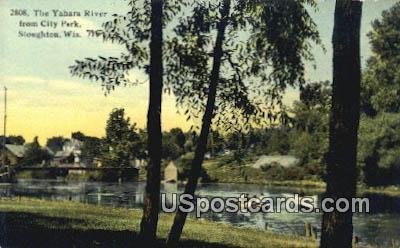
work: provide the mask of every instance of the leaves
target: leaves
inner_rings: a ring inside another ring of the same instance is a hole
[[[106,94],[115,89],[116,86],[125,86],[137,84],[140,81],[130,79],[129,72],[133,70],[141,70],[148,74],[149,70],[148,64],[149,56],[149,48],[148,44],[150,37],[150,15],[151,11],[150,2],[146,0],[141,1],[137,0],[127,0],[130,9],[126,15],[121,15],[113,14],[112,19],[103,23],[101,29],[95,30],[87,30],[89,37],[100,38],[105,42],[122,45],[120,57],[112,57],[100,55],[96,58],[86,58],[82,60],[75,60],[75,64],[69,67],[72,76],[74,76],[93,81],[100,82]],[[187,5],[186,1],[170,0],[164,5],[165,23],[169,22],[181,9],[181,7]]]
[[[400,73],[398,69],[400,65],[400,47],[399,43],[400,35],[400,3],[397,3],[390,9],[382,13],[382,19],[374,21],[372,25],[373,30],[368,34],[372,48],[373,54],[368,60],[366,69],[363,74],[361,98],[363,111],[372,117],[380,112],[400,112]]]
[[[110,114],[106,127],[106,136],[103,143],[104,151],[101,156],[102,163],[106,166],[115,167],[129,167],[132,159],[142,156],[143,151],[145,147],[142,140],[139,135],[136,127],[136,123],[131,124],[130,119],[125,117],[125,113],[124,109],[114,109]]]
[[[320,42],[316,27],[306,9],[307,4],[314,6],[313,1],[274,1],[233,1],[232,11],[228,21],[227,32],[223,46],[223,54],[219,84],[215,109],[214,125],[227,129],[238,127],[246,129],[255,124],[260,125],[276,121],[278,114],[284,116],[282,112],[276,111],[275,105],[283,109],[282,95],[287,86],[304,85],[304,60],[312,58],[308,41]],[[212,58],[212,49],[215,38],[217,24],[221,18],[218,6],[221,1],[195,1],[192,12],[180,19],[174,31],[175,36],[166,45],[167,59],[165,65],[167,73],[166,85],[176,96],[178,107],[185,109],[185,115],[198,118],[204,110],[207,97]]]
[[[282,95],[288,86],[298,86],[304,84],[304,60],[312,60],[310,49],[310,42],[321,43],[316,28],[305,6],[315,7],[314,1],[308,0],[295,1],[287,0],[257,0],[253,1],[237,0],[232,2],[224,44],[220,78],[215,107],[214,125],[225,129],[239,127],[248,128],[253,125],[263,125],[277,121],[283,112],[278,110],[283,108]],[[208,1],[202,0],[190,1],[169,0],[164,2],[164,25],[171,24],[170,31],[164,41],[164,53],[165,91],[175,94],[177,107],[183,109],[188,120],[196,121],[204,111],[209,85],[214,43],[217,26],[222,17],[219,8],[221,1]],[[76,61],[70,68],[71,75],[100,82],[107,94],[117,86],[134,84],[139,82],[131,82],[128,72],[138,69],[148,73],[149,69],[147,62],[149,56],[148,45],[150,25],[150,1],[129,0],[130,11],[125,15],[113,15],[111,19],[103,24],[101,30],[88,30],[88,34],[93,37],[102,38],[104,42],[110,42],[121,45],[123,51],[119,57],[100,56]]]

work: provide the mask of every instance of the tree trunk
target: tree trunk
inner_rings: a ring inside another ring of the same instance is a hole
[[[162,31],[163,0],[151,0],[151,30],[150,53],[150,68],[149,103],[147,119],[148,147],[149,161],[147,167],[147,177],[144,201],[143,215],[140,227],[140,239],[151,247],[155,244],[159,209],[160,189],[160,171],[162,144],[161,121],[161,105],[162,99],[163,77],[162,50]]]
[[[357,145],[357,137],[359,121],[360,103],[360,81],[361,77],[360,68],[360,28],[362,8],[362,4],[360,1],[348,0],[337,0],[336,2],[333,37],[333,72],[332,103],[330,120],[329,149],[327,156],[327,185],[325,197],[330,197],[334,199],[345,198],[351,201],[351,197],[355,197],[356,189],[356,167]],[[329,213],[324,213],[322,221],[321,248],[333,247],[350,248],[352,244],[352,234],[353,230],[352,219],[352,215],[351,210],[345,213],[340,213],[336,211]]]
[[[194,158],[192,162],[191,169],[184,193],[193,195],[197,186],[198,179],[200,175],[202,165],[207,148],[207,142],[213,115],[215,105],[216,95],[222,56],[223,56],[223,43],[225,36],[225,31],[228,24],[228,18],[230,10],[230,0],[224,0],[221,10],[221,19],[218,25],[217,35],[213,55],[213,64],[210,78],[210,82],[205,112],[203,116],[201,131],[197,143]],[[187,214],[179,210],[179,207],[176,214],[167,241],[167,247],[177,247],[185,222]]]

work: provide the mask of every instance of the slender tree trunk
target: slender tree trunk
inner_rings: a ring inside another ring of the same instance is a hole
[[[359,121],[360,103],[360,28],[362,8],[362,4],[360,1],[348,0],[337,0],[336,2],[333,37],[333,70],[332,103],[330,120],[329,149],[327,156],[327,185],[325,197],[330,197],[334,199],[343,198],[350,200],[356,193],[356,166],[357,144],[357,137]],[[323,214],[322,225],[321,248],[327,248],[339,247],[342,248],[350,248],[352,245],[352,236],[353,230],[352,215],[351,210],[345,213],[340,213],[336,211]]]
[[[200,175],[202,165],[207,148],[207,142],[213,115],[215,105],[216,95],[222,56],[223,56],[223,43],[225,36],[225,31],[228,24],[228,18],[230,10],[230,0],[224,0],[221,10],[221,19],[218,25],[217,35],[213,55],[213,64],[210,78],[210,82],[206,107],[204,115],[203,115],[201,131],[197,143],[194,158],[192,162],[190,174],[185,189],[184,193],[193,195],[197,186],[198,179]],[[187,215],[188,214],[178,210],[176,214],[167,241],[167,247],[177,247]]]
[[[149,245],[154,245],[156,241],[156,235],[159,209],[160,189],[160,169],[162,144],[161,121],[161,110],[163,79],[162,48],[162,31],[163,0],[151,0],[151,30],[150,53],[150,80],[149,105],[147,119],[148,145],[149,162],[147,168],[147,179],[144,200],[143,216],[140,227],[140,238]]]

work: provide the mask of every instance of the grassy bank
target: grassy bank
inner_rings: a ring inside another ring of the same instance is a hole
[[[140,247],[136,238],[142,211],[97,206],[63,201],[47,201],[25,198],[15,199],[0,199],[0,221],[3,220],[7,223],[3,227],[8,244],[0,244],[0,245],[15,247]],[[189,218],[184,229],[181,246],[186,247],[317,247],[315,242],[302,237],[281,235],[263,231],[233,227],[228,225],[201,220],[197,220]],[[172,222],[173,215],[161,214],[159,222],[158,234],[162,245]]]
[[[224,157],[218,157],[204,161],[203,166],[211,181],[221,183],[243,183],[260,184],[280,187],[291,188],[300,191],[306,191],[311,190],[314,192],[324,192],[326,185],[321,179],[313,178],[299,179],[297,175],[291,175],[296,174],[296,170],[285,172],[284,176],[277,170],[264,171],[247,165],[254,162],[254,158],[250,157],[245,158],[241,166],[229,156]],[[400,197],[400,186],[368,187],[364,185],[358,185],[358,192],[360,195],[368,193],[378,194],[382,194],[395,197]],[[287,177],[290,179],[283,179]]]
[[[364,193],[379,194],[383,194],[389,196],[396,197],[400,197],[400,186],[395,186],[377,187],[366,187],[360,186],[358,190],[358,192],[363,194]]]
[[[203,166],[205,178],[208,181],[220,183],[245,183],[271,185],[279,186],[298,187],[320,189],[324,189],[325,185],[315,176],[304,173],[303,169],[297,166],[294,166],[290,168],[284,168],[280,166],[272,166],[266,170],[250,166],[257,160],[258,155],[250,153],[243,156],[242,160],[240,163],[231,155],[218,156],[204,161]],[[193,156],[191,153],[187,153],[179,159],[175,161],[177,166],[180,170],[180,174],[188,174]]]
[[[248,158],[244,160],[242,165],[237,164],[237,162],[228,157],[219,157],[204,161],[203,166],[211,181],[222,183],[245,183],[258,184],[282,187],[295,188],[301,190],[307,190],[312,189],[313,191],[322,192],[325,190],[325,183],[315,178],[301,179],[295,178],[299,175],[284,175],[289,177],[289,179],[282,179],[280,174],[276,171],[266,171],[246,165],[253,163],[254,158]]]

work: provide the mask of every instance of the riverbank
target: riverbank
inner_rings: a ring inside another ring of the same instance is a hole
[[[2,198],[0,202],[0,222],[4,222],[0,226],[0,233],[6,233],[0,239],[0,245],[6,247],[126,247],[137,247],[137,234],[141,217],[141,211],[139,210],[105,207],[91,205],[67,201],[48,201],[26,198]],[[182,247],[280,247],[317,247],[317,242],[301,237],[276,234],[270,232],[251,229],[239,228],[224,224],[188,218],[182,237]],[[167,214],[160,214],[158,234],[160,238],[160,245],[164,242],[173,219],[173,215]]]
[[[209,180],[218,183],[232,183],[255,184],[265,185],[278,187],[289,188],[301,192],[311,191],[317,193],[325,193],[326,183],[317,177],[310,177],[306,176],[306,179],[298,179],[299,175],[290,175],[292,174],[296,174],[296,170],[290,171],[286,171],[284,175],[279,170],[265,171],[247,165],[255,162],[253,156],[245,157],[241,165],[228,156],[223,157],[217,157],[204,161],[203,166]],[[380,194],[395,197],[400,197],[400,185],[393,185],[377,187],[370,187],[360,184],[357,187],[357,191],[359,195],[370,194]],[[288,177],[290,179],[282,179]]]
[[[224,183],[247,184],[254,184],[263,185],[286,188],[294,192],[302,193],[306,192],[315,193],[324,193],[326,185],[319,177],[302,172],[302,168],[295,166],[282,170],[277,166],[272,166],[269,170],[265,170],[258,168],[254,168],[249,165],[253,164],[258,156],[254,154],[246,154],[240,164],[234,159],[232,155],[217,156],[210,159],[205,160],[203,164],[203,175],[202,182],[209,183]],[[400,185],[385,186],[377,187],[369,187],[359,184],[357,190],[359,195],[368,194],[380,194],[395,197],[400,197]],[[104,181],[117,182],[117,177],[112,180],[108,176],[98,172],[86,172],[82,174],[71,174],[66,176],[63,180],[70,181],[81,181],[99,182]],[[187,176],[193,157],[193,153],[187,153],[175,161],[176,166],[178,167],[179,173]],[[40,172],[34,172],[25,171],[17,173],[17,179],[49,179],[49,176]],[[139,170],[138,181],[146,181],[146,173],[145,169]],[[166,160],[162,168],[162,172],[167,163]]]
[[[377,187],[369,187],[359,186],[358,191],[360,193],[361,193],[382,194],[393,197],[400,197],[400,186],[395,186]]]

